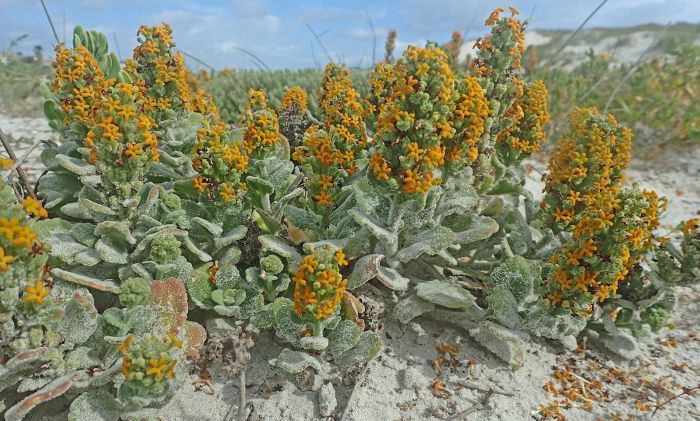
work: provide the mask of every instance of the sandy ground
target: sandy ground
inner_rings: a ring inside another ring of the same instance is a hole
[[[266,331],[257,338],[247,378],[247,393],[252,404],[249,420],[509,420],[543,419],[541,408],[563,400],[543,387],[550,381],[555,390],[560,388],[561,371],[570,370],[591,393],[596,380],[602,380],[603,402],[593,402],[590,411],[579,403],[560,411],[569,420],[627,420],[650,419],[656,400],[663,401],[689,387],[700,384],[700,338],[697,333],[700,316],[700,291],[687,288],[678,288],[679,305],[673,320],[673,329],[665,328],[645,345],[641,357],[629,362],[589,345],[578,352],[566,352],[558,344],[534,338],[528,343],[523,367],[514,371],[476,343],[464,332],[424,318],[403,327],[382,316],[385,347],[379,357],[362,370],[349,373],[336,373],[325,364],[323,377],[310,371],[296,376],[287,375],[268,364],[283,348]],[[653,188],[670,200],[669,210],[662,216],[662,232],[694,214],[700,207],[700,147],[696,145],[656,154],[652,160],[636,161],[628,172],[628,182],[637,182],[644,188]],[[214,368],[213,379],[207,386],[197,382],[198,377],[193,375],[170,403],[159,414],[161,420],[221,420],[238,402],[238,379]],[[22,156],[35,139],[49,139],[52,135],[44,120],[0,116],[0,128],[12,136],[17,155]],[[670,421],[700,419],[700,397],[677,398],[660,409],[652,419]],[[437,374],[432,361],[438,357],[435,346],[441,343],[458,345],[459,350],[450,367]],[[540,173],[547,167],[541,159],[528,161],[530,168],[527,187],[536,197],[541,191]],[[358,294],[371,301],[385,293],[370,284]],[[36,160],[40,147],[30,155],[28,162],[33,177],[41,170]],[[436,378],[440,380],[441,390],[434,387]]]
[[[27,172],[28,176],[32,182],[36,181],[43,170],[43,167],[40,161],[40,155],[45,145],[41,141],[57,141],[59,136],[50,128],[47,121],[43,118],[21,117],[17,117],[0,114],[0,127],[5,135],[9,137],[11,147],[13,148],[15,154],[23,163],[22,167]],[[0,155],[7,157],[6,151],[0,147]]]

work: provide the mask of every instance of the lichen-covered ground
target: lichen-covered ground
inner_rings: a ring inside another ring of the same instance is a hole
[[[309,372],[294,376],[285,375],[268,364],[282,349],[268,334],[261,334],[253,351],[253,360],[247,374],[247,392],[252,405],[251,420],[303,420],[326,419],[357,420],[517,420],[544,419],[542,408],[554,414],[558,409],[569,420],[633,420],[650,418],[657,401],[663,402],[682,392],[682,388],[700,385],[700,291],[680,287],[677,291],[679,304],[671,325],[643,347],[642,357],[627,361],[589,344],[581,343],[578,352],[565,352],[558,344],[533,338],[527,346],[524,366],[515,372],[474,342],[466,333],[432,320],[422,318],[406,326],[400,326],[388,319],[379,305],[373,306],[383,324],[384,351],[363,370],[343,374],[330,371],[322,376]],[[638,182],[644,188],[652,188],[669,198],[669,208],[662,218],[661,234],[700,209],[700,146],[679,146],[649,155],[647,159],[637,159],[627,173],[628,182]],[[160,414],[162,420],[221,420],[238,402],[238,380],[213,367],[212,380],[204,384],[194,374]],[[36,140],[52,140],[54,136],[44,119],[0,116],[0,128],[11,137],[16,154],[22,157]],[[656,420],[681,420],[700,419],[700,395],[700,391],[693,397],[683,396],[666,404],[652,417]],[[539,177],[546,166],[543,160],[530,160],[528,188],[537,197],[542,187]],[[31,177],[36,178],[42,171],[38,158],[42,148],[40,143],[25,162]],[[358,294],[371,301],[397,299],[370,285]],[[436,371],[437,348],[451,351],[455,355],[443,354],[440,372]],[[575,402],[565,409],[566,400]]]

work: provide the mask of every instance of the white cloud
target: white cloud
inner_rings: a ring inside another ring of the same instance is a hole
[[[388,29],[381,27],[375,27],[373,32],[371,27],[367,24],[366,26],[357,26],[353,27],[341,32],[342,35],[347,36],[354,39],[363,40],[371,40],[375,35],[378,40],[385,38],[387,33],[388,33]]]

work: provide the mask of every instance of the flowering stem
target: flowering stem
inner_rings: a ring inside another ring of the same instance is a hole
[[[314,336],[321,337],[323,336],[324,325],[320,322],[322,321],[315,321],[313,327],[314,332]]]

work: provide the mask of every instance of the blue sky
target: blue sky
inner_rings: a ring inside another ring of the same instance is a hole
[[[329,60],[308,28],[308,23],[318,35],[332,59],[353,66],[368,66],[372,63],[373,37],[370,19],[377,37],[376,58],[381,59],[386,32],[390,29],[397,29],[399,50],[412,43],[422,43],[428,40],[446,42],[453,30],[461,30],[468,39],[484,34],[483,21],[494,7],[511,4],[518,7],[525,17],[532,15],[530,28],[575,28],[598,4],[600,0],[513,0],[509,1],[445,0],[430,1],[408,0],[371,1],[365,0],[329,1],[233,0],[45,0],[62,40],[65,31],[69,39],[74,25],[80,24],[87,28],[100,30],[107,34],[113,49],[115,36],[122,56],[130,56],[135,43],[136,31],[140,24],[156,24],[166,20],[172,27],[178,48],[195,55],[216,68],[229,67],[255,67],[251,59],[239,50],[251,51],[271,68],[298,68],[322,65]],[[664,24],[669,21],[700,22],[700,0],[610,0],[587,26],[625,26],[653,22]],[[38,43],[50,51],[54,41],[39,0],[0,0],[0,51],[4,50],[11,40],[23,34],[29,35],[19,48],[27,52]]]

